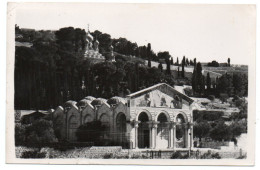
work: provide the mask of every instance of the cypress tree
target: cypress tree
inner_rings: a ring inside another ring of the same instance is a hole
[[[151,53],[151,45],[152,44],[148,43],[147,51],[148,63],[148,67],[151,67],[151,55],[150,57]]]
[[[181,74],[184,79],[185,74],[184,76],[184,68],[186,60],[185,61],[185,56],[183,56],[182,65],[182,74]]]

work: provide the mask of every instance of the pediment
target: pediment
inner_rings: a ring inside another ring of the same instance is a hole
[[[178,108],[183,108],[182,104],[189,106],[193,101],[192,99],[176,90],[172,87],[164,83],[161,83],[134,93],[127,96],[131,101],[131,106],[142,107],[159,107]]]

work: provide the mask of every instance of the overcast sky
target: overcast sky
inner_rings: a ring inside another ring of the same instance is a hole
[[[14,9],[16,12],[16,23],[22,28],[26,28],[59,30],[59,28],[71,26],[87,29],[87,25],[90,24],[90,31],[98,30],[109,34],[114,38],[124,37],[133,42],[135,42],[139,45],[146,45],[151,42],[152,49],[156,52],[163,51],[169,51],[176,62],[176,57],[182,58],[184,55],[190,59],[197,58],[197,61],[206,62],[214,60],[221,62],[226,62],[228,57],[231,58],[231,64],[248,64],[250,59],[255,53],[255,11],[253,6],[243,5],[185,5],[163,4],[112,4],[104,3],[105,4],[64,3],[34,4],[18,4]]]

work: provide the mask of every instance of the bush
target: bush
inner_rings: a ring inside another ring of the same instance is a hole
[[[46,157],[46,153],[45,152],[33,151],[25,151],[24,153],[23,151],[21,158],[29,159],[30,158],[45,158]]]
[[[57,139],[54,133],[53,127],[51,121],[43,120],[45,119],[41,119],[36,121],[35,121],[30,125],[23,125],[17,124],[15,127],[15,145],[18,146],[26,146],[39,147],[47,145],[50,143],[57,142]]]
[[[220,157],[219,153],[212,153],[209,149],[208,152],[203,154],[204,155],[201,155],[200,159],[221,159],[221,155]]]
[[[193,90],[192,89],[187,87],[188,88],[184,88],[184,91],[186,95],[191,96],[193,95]]]
[[[25,138],[26,126],[21,124],[15,124],[15,146],[21,146],[26,144]]]
[[[89,122],[80,126],[77,130],[76,135],[79,142],[95,142],[93,143],[103,145],[101,144],[106,142],[103,140],[101,140],[101,136],[105,129],[102,125],[100,121],[92,121],[94,122]]]
[[[208,98],[209,100],[214,101],[215,100],[215,96],[213,95],[209,95]]]
[[[171,157],[171,159],[188,159],[189,157],[189,155],[187,153],[183,154],[181,152],[177,151],[173,153]]]
[[[106,153],[103,157],[103,159],[109,159],[113,158],[113,153]]]
[[[26,145],[30,146],[34,146],[39,147],[47,145],[50,143],[56,142],[58,141],[54,133],[53,126],[51,121],[44,120],[43,118],[32,123],[32,125],[28,126],[26,129]]]

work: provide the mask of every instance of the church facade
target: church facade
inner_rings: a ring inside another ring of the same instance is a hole
[[[72,142],[77,142],[77,137],[76,133],[80,125],[98,120],[105,127],[105,131],[103,133],[103,140],[116,143],[119,145],[127,144],[127,147],[133,149],[140,149],[144,148],[148,149],[168,149],[187,148],[191,149],[193,146],[193,119],[192,114],[194,106],[193,100],[187,96],[179,92],[172,87],[164,83],[161,83],[128,95],[126,98],[117,97],[113,97],[107,100],[102,98],[87,97],[78,102],[72,101],[65,102],[64,107],[60,106],[54,111],[53,115],[54,129],[59,132],[60,138]]]

